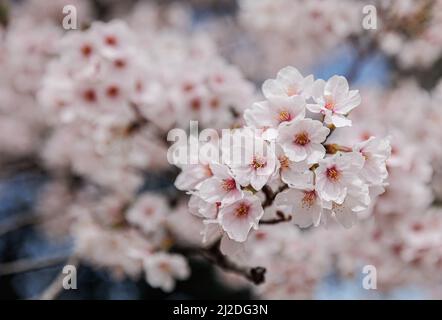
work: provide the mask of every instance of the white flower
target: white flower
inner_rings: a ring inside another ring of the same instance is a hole
[[[165,220],[166,216],[169,210],[169,207],[165,199],[156,195],[149,194],[145,194],[140,198],[128,212],[127,216],[127,220],[134,225],[138,226],[146,232],[152,232],[156,231]]]
[[[213,174],[212,177],[202,182],[199,188],[199,196],[204,200],[210,203],[215,203],[228,204],[236,201],[242,198],[242,192],[238,183],[234,178],[228,167],[224,165],[216,164],[211,164],[210,168]]]
[[[316,189],[322,199],[326,201],[333,201],[339,204],[342,204],[347,194],[347,189],[350,184],[359,179],[358,175],[364,164],[364,159],[362,155],[356,152],[344,153],[339,152],[333,156],[322,160],[319,163],[319,167],[315,170],[316,178]]]
[[[219,212],[219,222],[222,228],[232,240],[239,242],[245,242],[251,229],[251,228],[258,229],[258,223],[264,213],[260,199],[248,192],[244,197],[244,198],[234,203],[221,208]]]
[[[283,97],[275,96],[277,97],[269,97],[267,101],[258,102],[253,104],[251,108],[246,109],[244,113],[244,118],[248,126],[265,129],[268,128],[277,128],[282,123],[304,118],[305,114],[305,101],[301,96]]]
[[[264,96],[268,99],[275,96],[286,97],[291,97],[297,95],[301,95],[305,97],[309,97],[311,88],[314,81],[312,74],[304,78],[300,72],[294,67],[289,66],[280,70],[277,75],[276,79],[269,79],[264,82],[262,89]]]
[[[358,213],[366,210],[370,202],[369,190],[368,185],[364,184],[359,180],[355,181],[347,187],[347,194],[344,201],[340,204],[333,202],[330,204],[326,204],[329,208],[324,210],[327,218],[334,218],[342,225],[346,228],[350,228],[358,219]]]
[[[325,140],[330,131],[326,126],[325,128],[320,121],[309,119],[304,119],[300,120],[296,120],[288,124],[280,126],[279,133],[277,141],[281,146],[289,159],[296,162],[307,160],[308,163],[315,163],[324,157],[325,153],[325,148],[321,143]]]
[[[216,218],[218,214],[218,210],[219,204],[215,203],[210,203],[205,201],[198,196],[199,195],[192,194],[189,200],[188,205],[190,213],[202,218],[210,220],[216,219]]]
[[[182,168],[182,172],[178,175],[175,181],[175,186],[180,190],[190,190],[197,189],[201,182],[212,176],[212,172],[208,164],[198,164],[194,165],[186,165]]]
[[[313,171],[309,170],[310,166],[306,161],[298,162],[291,161],[286,155],[284,155],[283,151],[278,148],[278,158],[279,162],[278,167],[280,176],[282,181],[287,184],[292,188],[304,189],[313,187],[313,178],[314,176]]]
[[[358,90],[349,90],[349,86],[347,80],[341,76],[334,76],[326,82],[323,80],[317,80],[313,87],[313,99],[315,100],[315,104],[308,104],[307,107],[311,112],[317,113],[321,113],[325,115],[324,121],[328,124],[332,124],[336,127],[340,127],[351,126],[351,120],[347,119],[347,114],[361,103],[361,98]]]
[[[285,213],[292,215],[293,222],[303,228],[308,227],[313,224],[315,226],[319,225],[322,212],[322,203],[320,197],[314,189],[303,190],[289,189],[278,194],[275,199],[276,207]]]
[[[183,280],[189,277],[190,273],[190,270],[186,261],[181,255],[173,254],[168,254],[160,252],[147,256],[143,260],[146,276],[146,280],[153,288],[161,288],[163,291],[170,292],[175,288],[175,279]]]
[[[387,179],[388,175],[386,164],[387,159],[390,157],[391,152],[391,148],[390,143],[388,139],[379,139],[374,137],[370,137],[369,139],[359,143],[354,146],[353,150],[361,153],[365,159],[364,165],[359,175],[368,183],[372,185],[380,185]]]
[[[232,147],[232,152],[233,160],[230,165],[232,171],[236,180],[243,186],[247,186],[250,184],[255,190],[259,190],[267,183],[274,173],[276,168],[276,156],[268,142],[261,138],[252,136],[246,134],[240,144]]]

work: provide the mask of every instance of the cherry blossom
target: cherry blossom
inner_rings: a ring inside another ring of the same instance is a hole
[[[321,143],[325,140],[330,131],[326,126],[325,128],[320,121],[309,119],[295,120],[291,123],[280,127],[279,132],[278,141],[288,158],[293,161],[298,162],[306,160],[308,163],[312,164],[323,158],[325,154],[325,148]]]
[[[325,117],[325,123],[334,125],[336,127],[340,127],[351,126],[351,121],[345,117],[347,114],[361,103],[361,98],[358,90],[349,90],[349,86],[347,80],[341,76],[333,76],[326,82],[323,80],[316,80],[312,93],[315,104],[308,104],[307,106],[310,111],[323,114]]]
[[[228,234],[229,238],[238,242],[243,242],[246,240],[249,233],[252,228],[257,229],[259,221],[264,212],[261,206],[260,200],[256,196],[250,195],[245,195],[244,198],[237,201],[220,209],[219,214],[219,222],[223,230]]]
[[[144,267],[147,281],[153,288],[160,288],[168,293],[173,290],[175,286],[175,279],[181,280],[185,279],[190,275],[190,271],[186,261],[182,256],[176,254],[154,253],[156,254],[148,255],[144,260]]]
[[[240,188],[238,183],[233,176],[228,167],[221,165],[215,164],[211,164],[210,167],[211,171],[213,174],[212,178],[207,179],[203,182],[201,184],[199,188],[199,194],[201,198],[210,203],[215,203],[228,204],[236,201],[242,198],[243,194]]]
[[[319,162],[319,166],[316,171],[316,176],[317,190],[321,198],[326,201],[333,201],[339,204],[342,204],[347,195],[348,188],[354,181],[358,179],[358,175],[364,164],[364,157],[358,153],[352,153],[338,153],[331,157],[324,159]]]

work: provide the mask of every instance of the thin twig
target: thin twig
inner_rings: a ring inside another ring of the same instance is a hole
[[[40,217],[34,214],[21,214],[11,218],[7,219],[0,222],[0,237],[8,233],[36,223],[40,221]]]
[[[32,258],[27,258],[10,262],[0,264],[0,276],[2,276],[33,271],[50,267],[60,264],[68,259],[69,256],[63,255],[64,256],[45,257],[36,259]]]
[[[259,224],[276,224],[286,222],[288,222],[292,220],[292,216],[290,215],[286,216],[283,212],[279,211],[276,212],[277,218],[270,219],[264,220],[260,220]]]
[[[289,187],[285,184],[279,188],[276,192],[273,192],[269,186],[265,185],[262,189],[263,192],[266,198],[262,205],[263,205],[264,208],[268,207],[272,205],[275,199],[276,195],[285,190]]]
[[[211,263],[227,272],[234,273],[241,276],[255,284],[258,285],[265,281],[265,277],[266,269],[262,267],[252,267],[238,266],[235,262],[231,261],[228,257],[222,254],[219,248],[220,244],[220,241],[216,241],[214,244],[207,248],[184,247],[180,246],[176,247],[176,251],[188,256],[191,255],[195,255],[200,256],[211,262]]]
[[[54,300],[60,293],[63,288],[63,279],[65,275],[64,275],[62,269],[57,276],[53,281],[44,291],[40,296],[39,299],[42,300]],[[78,266],[79,260],[76,256],[71,256],[67,262],[66,264],[68,265],[72,265],[76,267]]]

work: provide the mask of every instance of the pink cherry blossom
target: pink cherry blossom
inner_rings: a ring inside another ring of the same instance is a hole
[[[323,158],[325,154],[325,148],[321,143],[325,140],[330,130],[319,121],[308,119],[304,119],[300,120],[296,120],[286,125],[281,126],[278,131],[279,135],[277,140],[280,145],[289,159],[296,162],[304,161],[305,160],[309,163],[314,163]]]

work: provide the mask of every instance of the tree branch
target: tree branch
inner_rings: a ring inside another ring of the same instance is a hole
[[[292,216],[291,215],[285,216],[283,212],[279,211],[276,212],[277,218],[265,220],[260,220],[259,224],[276,224],[284,222],[288,222],[292,220]]]
[[[287,189],[288,187],[289,186],[285,184],[279,188],[276,192],[273,192],[269,186],[265,185],[262,189],[263,192],[266,198],[262,205],[264,208],[268,207],[272,205],[277,194]]]
[[[39,258],[38,259],[28,258],[23,259],[11,262],[4,263],[0,264],[0,276],[10,275],[12,274],[28,272],[46,268],[54,266],[62,263],[68,259],[68,256],[64,255],[65,256],[59,256]]]
[[[221,240],[217,240],[214,244],[207,248],[203,248],[185,247],[180,246],[176,247],[176,251],[181,253],[185,255],[193,255],[200,256],[227,272],[234,273],[243,277],[256,285],[262,284],[265,280],[266,269],[260,266],[256,267],[251,267],[239,266],[234,262],[230,260],[227,256],[223,255],[219,249],[220,241]]]
[[[62,269],[53,281],[44,291],[40,296],[39,299],[42,300],[54,300],[60,293],[63,288],[63,279],[65,275],[63,274]],[[71,256],[67,262],[66,264],[68,265],[72,265],[76,267],[78,266],[79,260],[76,256]]]
[[[2,220],[0,223],[0,236],[2,236],[8,233],[36,223],[39,221],[40,217],[34,214],[21,214],[11,218]]]

